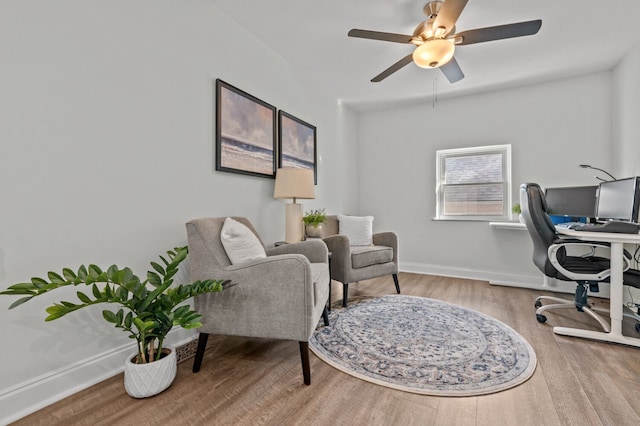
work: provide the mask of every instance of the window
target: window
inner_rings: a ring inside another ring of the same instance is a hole
[[[482,147],[442,150],[436,152],[436,184],[437,204],[436,219],[459,220],[510,220],[511,170],[511,145],[496,145]]]

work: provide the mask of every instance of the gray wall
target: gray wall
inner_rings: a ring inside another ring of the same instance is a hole
[[[458,276],[471,276],[498,281],[529,283],[542,280],[531,262],[531,245],[526,232],[492,229],[484,222],[434,221],[435,211],[435,153],[439,149],[501,144],[512,144],[513,203],[518,201],[518,184],[528,181],[539,183],[544,186],[586,185],[597,183],[590,171],[577,167],[583,162],[607,169],[611,167],[611,72],[602,72],[581,77],[439,101],[434,108],[430,103],[360,113],[358,118],[360,170],[359,181],[359,208],[362,213],[374,214],[377,226],[395,230],[399,235],[402,269]]]
[[[316,200],[305,200],[304,208],[326,207],[328,211],[355,211],[357,174],[355,113],[328,96],[275,53],[205,0],[22,1],[4,0],[0,3],[0,118],[0,288],[55,270],[87,264],[130,266],[138,274],[145,277],[149,261],[170,248],[186,243],[185,221],[202,216],[244,215],[251,219],[267,243],[282,239],[284,232],[284,200],[273,200],[273,180],[214,171],[214,79],[220,78],[304,120],[317,126],[319,165]],[[13,386],[61,371],[120,346],[131,344],[125,333],[116,332],[103,321],[99,310],[80,312],[50,323],[44,323],[45,307],[64,298],[75,300],[74,290],[45,296],[11,311],[6,310],[14,298],[0,297],[0,317],[3,353],[0,368],[0,396]]]

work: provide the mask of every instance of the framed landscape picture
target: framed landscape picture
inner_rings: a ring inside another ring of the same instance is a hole
[[[317,184],[316,140],[316,127],[280,110],[278,113],[279,124],[278,129],[278,167],[293,167],[309,169],[313,170],[315,183]]]
[[[216,170],[271,178],[275,177],[276,159],[275,155],[276,121],[276,108],[269,104],[217,78],[216,83]]]

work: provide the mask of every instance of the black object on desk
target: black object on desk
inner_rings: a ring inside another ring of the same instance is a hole
[[[615,221],[608,221],[601,224],[598,223],[594,224],[574,224],[568,227],[570,229],[578,231],[595,232],[620,233],[629,234],[638,234],[640,231],[640,224],[631,222]]]

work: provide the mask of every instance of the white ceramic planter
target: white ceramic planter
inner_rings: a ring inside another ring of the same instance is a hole
[[[143,398],[155,395],[163,391],[170,386],[175,378],[177,370],[177,366],[176,353],[174,348],[164,348],[171,352],[159,360],[148,364],[137,364],[133,362],[137,354],[130,356],[125,363],[124,378],[126,392],[131,396],[135,398]]]

